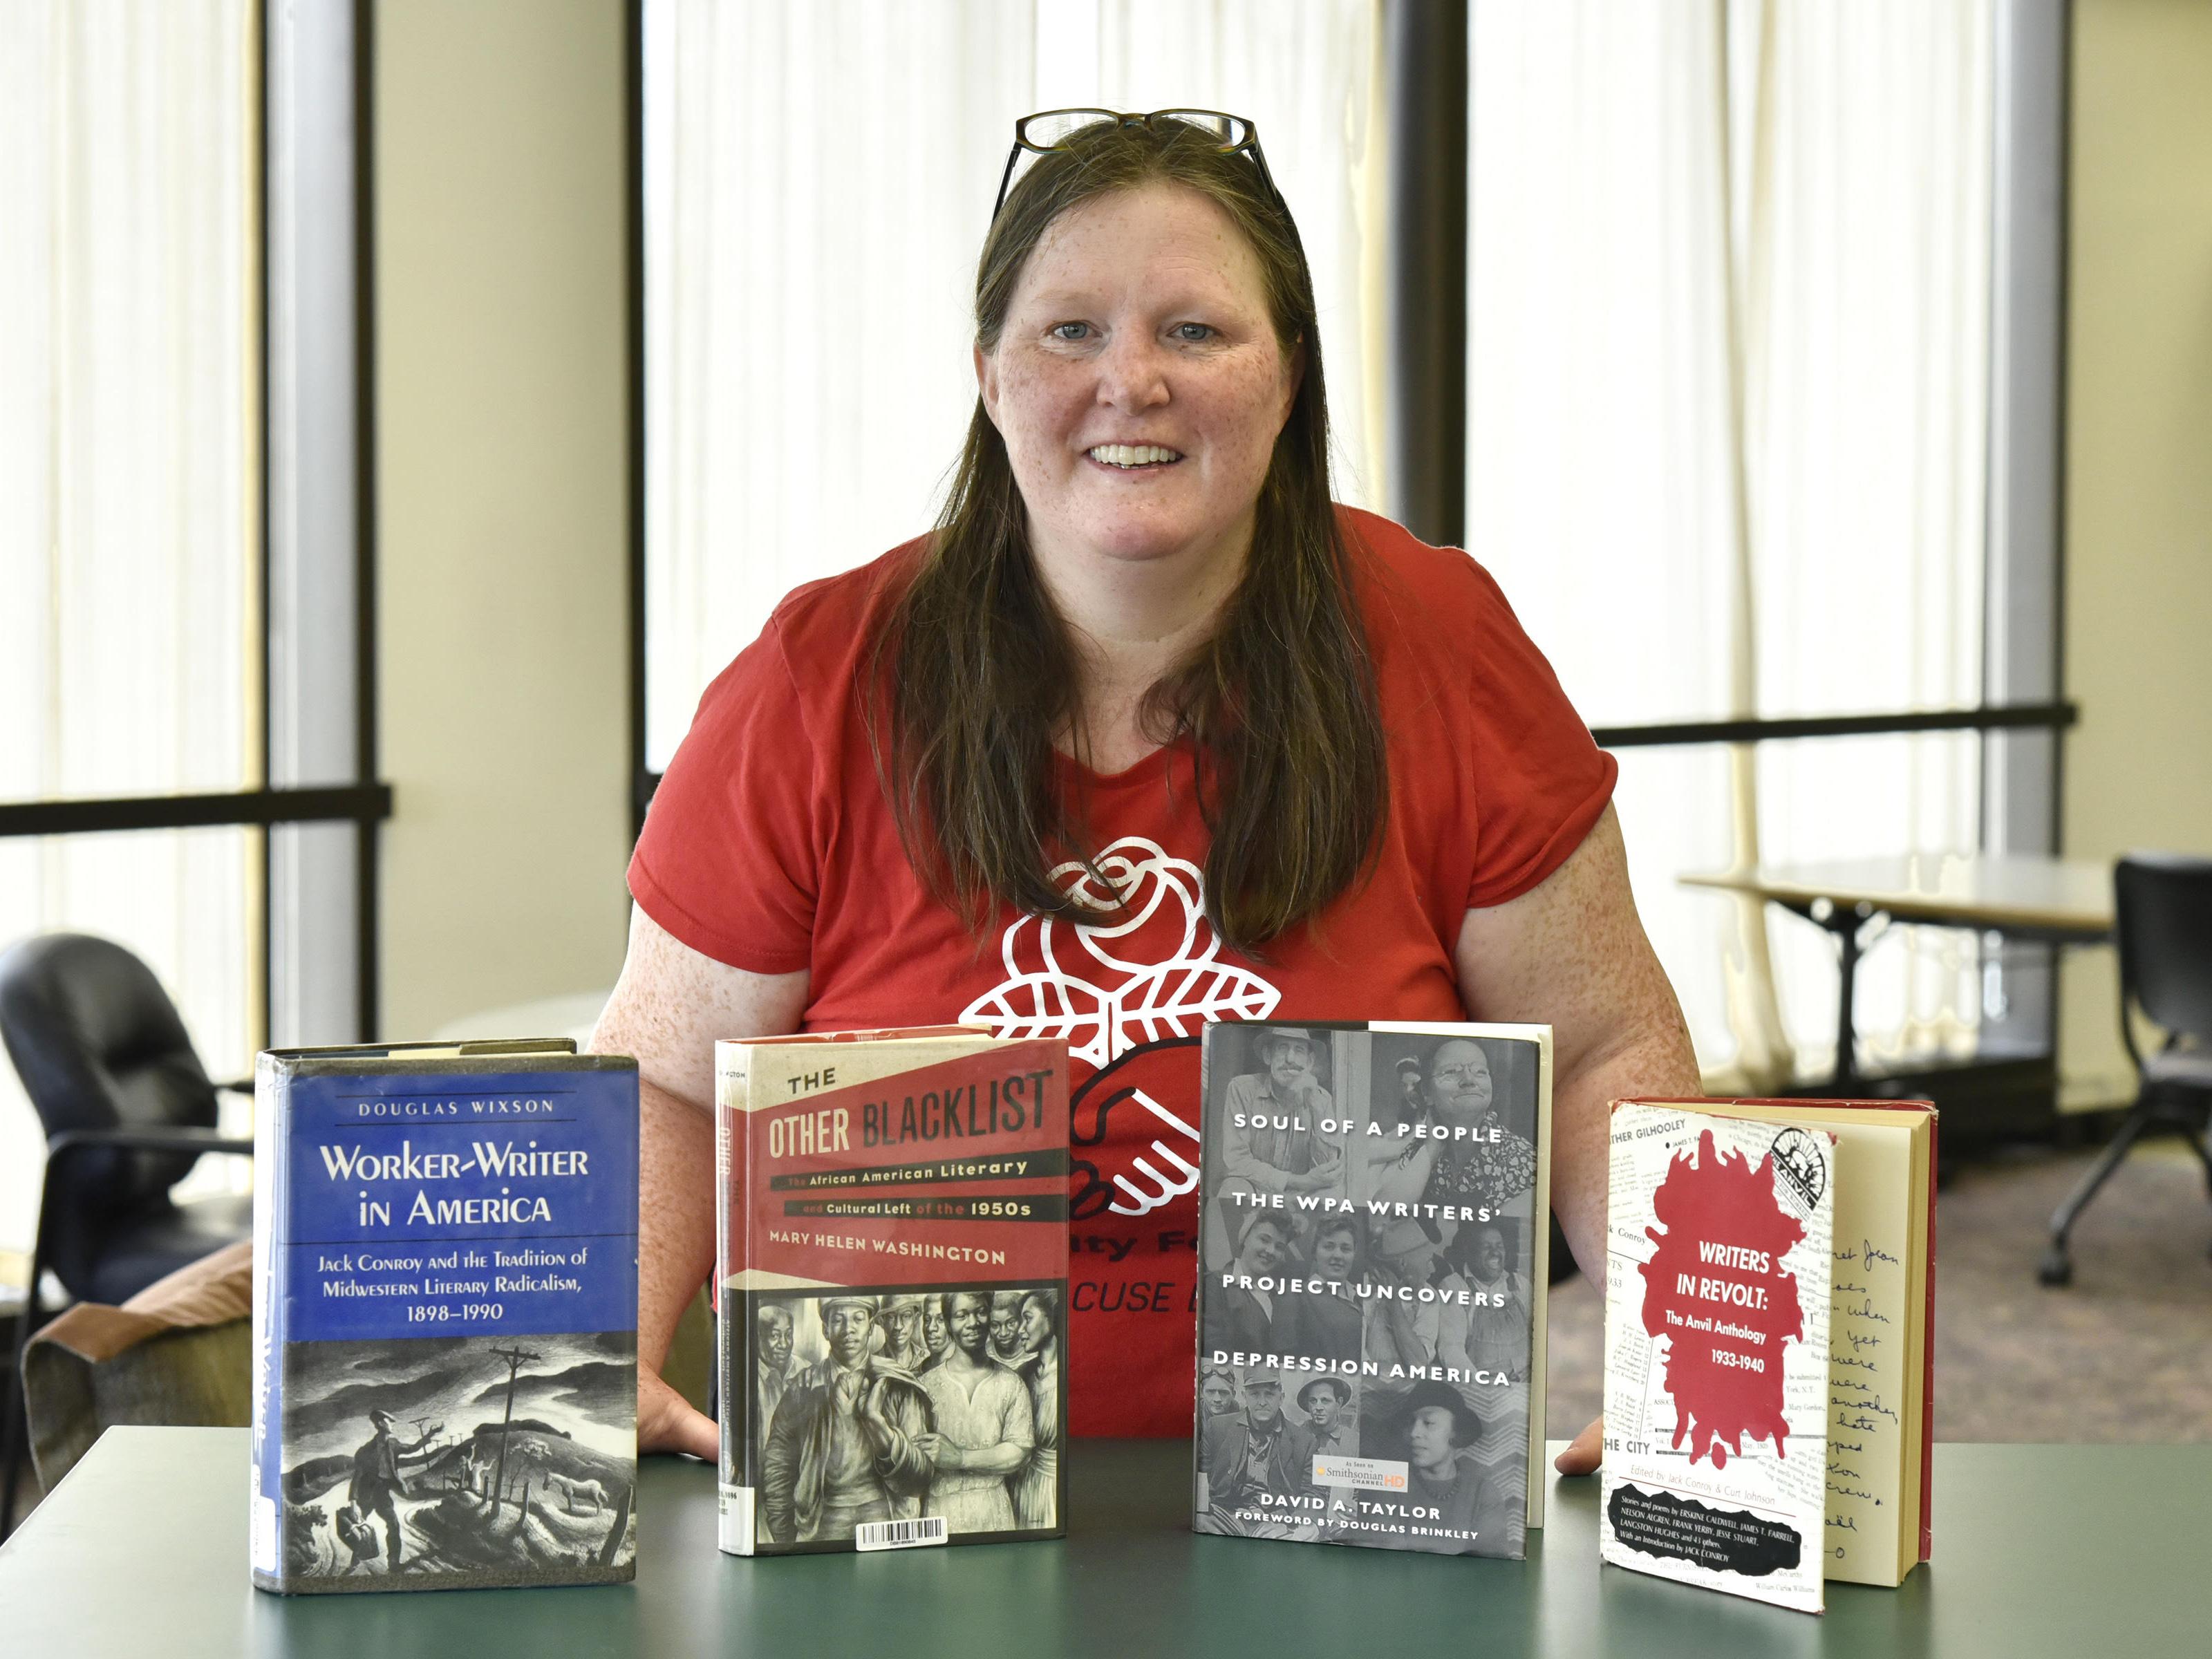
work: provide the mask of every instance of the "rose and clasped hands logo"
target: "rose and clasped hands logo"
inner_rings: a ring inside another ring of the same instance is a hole
[[[1077,1218],[1104,1209],[1128,1217],[1146,1215],[1197,1186],[1199,1137],[1192,1061],[1178,1052],[1195,1045],[1207,1020],[1267,1018],[1280,1000],[1280,990],[1249,969],[1220,960],[1221,943],[1205,915],[1201,871],[1144,837],[1128,836],[1103,848],[1095,862],[1106,887],[1081,862],[1064,862],[1051,873],[1064,890],[1100,920],[1073,924],[1024,915],[1008,925],[1000,941],[1006,978],[963,1011],[961,1019],[989,1023],[1001,1037],[1064,1039],[1073,1059],[1097,1069],[1074,1092],[1075,1142],[1084,1151],[1127,1168],[1109,1169],[1078,1158]],[[1124,1104],[1149,1114],[1150,1146],[1142,1133],[1108,1136],[1108,1115]],[[1184,1102],[1188,1118],[1163,1104],[1147,1083]]]

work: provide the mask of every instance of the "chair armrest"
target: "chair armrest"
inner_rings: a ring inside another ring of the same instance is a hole
[[[76,1151],[95,1147],[233,1154],[251,1157],[255,1146],[252,1139],[227,1136],[214,1129],[184,1126],[161,1127],[69,1130],[54,1137],[48,1144],[46,1164],[49,1171]]]
[[[250,1139],[226,1136],[211,1128],[183,1126],[161,1127],[128,1127],[68,1130],[49,1140],[42,1179],[37,1234],[33,1251],[33,1304],[36,1301],[36,1270],[44,1255],[46,1221],[53,1211],[57,1174],[75,1153],[95,1148],[183,1152],[252,1156],[255,1145]],[[32,1328],[27,1321],[21,1328],[21,1340],[27,1341]]]

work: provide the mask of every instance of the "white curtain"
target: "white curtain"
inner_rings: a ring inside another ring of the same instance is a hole
[[[10,0],[0,8],[0,800],[230,790],[252,787],[258,695],[256,374],[255,8],[246,0]],[[118,939],[149,961],[178,1002],[204,1059],[218,1075],[242,1075],[252,1054],[258,836],[240,830],[200,830],[0,841],[0,945],[42,930],[90,931]],[[43,1147],[11,1068],[0,1066],[0,1248],[27,1249]]]
[[[1990,0],[1705,0],[1653,7],[1636,0],[1476,1],[1471,47],[1468,533],[1593,725],[1960,706],[1980,697],[1990,172]],[[1620,797],[1640,908],[1680,993],[1707,1070],[1737,1083],[1771,1083],[1790,1062],[1818,1073],[1832,1059],[1836,978],[1832,944],[1807,923],[1759,917],[1675,884],[1690,870],[1978,844],[1978,743],[1969,735],[1767,744],[1752,759],[1711,748],[1624,750]],[[1917,929],[1874,951],[1861,971],[1859,1024],[1869,1055],[1972,1042],[1978,987],[1970,939]]]
[[[688,726],[698,695],[792,586],[863,562],[927,526],[973,408],[973,276],[1017,117],[1048,106],[1213,107],[1252,118],[1315,267],[1342,499],[1366,502],[1373,478],[1375,166],[1370,101],[1375,20],[1370,0],[970,0],[953,5],[891,0],[646,0],[647,762],[662,768]]]

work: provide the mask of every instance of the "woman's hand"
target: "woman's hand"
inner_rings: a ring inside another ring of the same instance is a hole
[[[1597,1471],[1601,1462],[1603,1420],[1601,1414],[1586,1427],[1555,1460],[1555,1468],[1561,1474],[1574,1476],[1588,1475]]]
[[[639,1453],[686,1453],[710,1462],[720,1462],[720,1441],[717,1424],[692,1407],[655,1371],[641,1364],[638,1369],[637,1431]]]

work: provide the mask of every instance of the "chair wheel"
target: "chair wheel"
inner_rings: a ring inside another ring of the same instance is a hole
[[[2073,1276],[2073,1268],[2069,1254],[2063,1245],[2054,1243],[2046,1252],[2039,1266],[2038,1274],[2039,1282],[2045,1286],[2060,1287],[2069,1285]]]

